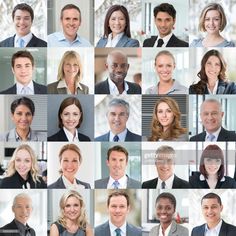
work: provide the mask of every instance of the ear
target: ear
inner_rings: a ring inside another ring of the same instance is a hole
[[[14,74],[15,75],[14,69],[15,68],[11,67],[13,75]]]
[[[108,69],[108,63],[105,63],[105,68]]]
[[[109,160],[106,160],[106,164],[109,168]]]
[[[224,112],[221,112],[221,116],[223,119],[224,113]]]

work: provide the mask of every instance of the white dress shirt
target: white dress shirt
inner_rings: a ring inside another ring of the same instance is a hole
[[[114,82],[109,78],[108,77],[109,90],[111,95],[118,95],[120,94],[118,89]],[[126,81],[124,81],[124,92],[123,90],[122,94],[127,94],[127,92],[129,88],[128,83],[127,85]]]
[[[206,223],[205,225],[205,236],[220,236],[219,233],[221,228],[222,222],[222,220],[220,220],[220,221],[214,228],[210,229],[208,227]]]
[[[122,229],[121,230],[121,236],[126,236],[126,227],[127,223],[126,222],[120,227],[118,227],[111,223],[110,219],[109,222],[110,232],[111,236],[116,236],[116,231],[114,231],[118,228]]]
[[[32,38],[33,36],[31,32],[26,35],[22,37],[18,35],[15,36],[14,43],[14,47],[19,47],[19,42],[17,42],[21,39],[25,40],[24,41],[24,47],[26,47],[26,46]]]
[[[127,176],[125,175],[116,181],[120,182],[119,183],[119,189],[126,189],[127,187]],[[107,189],[114,189],[114,185],[112,184],[117,180],[113,179],[110,175],[109,180],[107,185]]]
[[[73,190],[78,190],[85,189],[85,186],[83,185],[77,184],[75,177],[73,183],[70,182],[66,177],[62,175],[62,179],[66,189]]]
[[[112,39],[112,34],[111,32],[108,36],[108,38],[107,42],[106,47],[116,47],[117,44],[124,34],[124,32],[118,34],[113,38]]]
[[[217,141],[219,134],[221,130],[221,126],[216,132],[210,134],[213,135],[214,135],[214,139],[211,141]],[[210,132],[209,134],[206,130],[206,134],[205,141],[208,141],[208,136],[209,138]]]
[[[117,135],[119,137],[119,141],[117,142],[124,142],[127,134],[127,129],[126,129],[120,133],[119,134],[114,134],[110,131],[109,137],[109,141],[112,142],[113,142],[113,139],[115,135]]]
[[[164,181],[166,186],[165,189],[172,189],[174,178],[174,174],[166,180]],[[157,188],[158,189],[162,189],[161,185],[163,181],[159,178],[158,177]]]
[[[69,142],[78,142],[79,140],[78,136],[78,132],[76,128],[75,132],[76,132],[75,136],[69,131],[68,131],[64,126],[63,129],[67,138]]]
[[[158,41],[159,39],[163,39],[164,43],[162,46],[162,47],[166,47],[167,44],[171,37],[172,37],[173,33],[169,33],[171,34],[164,36],[166,37],[160,38],[162,37],[158,36],[156,42],[155,42],[153,47],[157,47]]]
[[[32,79],[29,84],[27,86],[20,84],[22,83],[16,82],[16,90],[17,94],[26,95],[26,94],[33,95],[34,93],[34,87]],[[26,88],[27,89],[27,93],[25,93],[23,88]]]

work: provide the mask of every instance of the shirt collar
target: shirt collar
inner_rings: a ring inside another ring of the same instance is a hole
[[[109,136],[109,141],[113,142],[113,139],[115,135],[117,135],[119,138],[119,142],[124,142],[127,134],[127,129],[125,129],[125,130],[118,134],[114,134],[113,134],[111,130]]]
[[[15,136],[15,140],[18,141],[22,141],[21,137],[19,136],[15,128],[14,130]],[[30,141],[31,141],[31,128],[27,136],[27,140]]]
[[[153,47],[157,47],[158,41],[159,39],[163,39],[164,43],[162,46],[162,47],[166,47],[167,44],[171,37],[172,37],[173,33],[171,31],[171,33],[162,38],[158,35],[158,36],[155,43]]]
[[[183,89],[183,85],[182,85],[177,81],[174,79],[173,80],[173,84],[169,91],[166,92],[166,95],[171,94],[176,91],[182,91]],[[157,86],[159,86],[159,82],[160,83],[159,81]]]
[[[202,181],[206,181],[206,177],[205,179],[204,175],[200,174],[199,178],[201,182]],[[225,181],[225,177],[223,176],[220,181],[220,182],[224,182]]]
[[[174,178],[174,173],[173,175],[168,178],[168,179],[163,182],[165,182],[166,186],[166,189],[172,189]],[[164,180],[162,180],[159,178],[158,177],[157,189],[161,189],[161,184],[163,181]]]
[[[220,221],[214,228],[210,229],[209,229],[207,224],[205,224],[205,234],[206,236],[211,235],[219,235],[220,230],[222,225],[222,218]],[[212,233],[214,234],[211,234]]]
[[[213,90],[211,93],[211,91],[208,87],[208,83],[207,86],[207,87],[209,94],[215,94],[213,95],[217,94],[218,85],[219,83],[219,79],[217,79]]]
[[[57,87],[58,88],[65,88],[67,90],[67,94],[71,94],[70,90],[68,88],[64,79],[60,79],[62,80],[59,80]],[[83,89],[79,82],[77,80],[76,82],[76,86],[75,84],[76,88],[76,91],[75,91],[77,95],[77,90],[79,90],[83,91]]]
[[[34,94],[34,87],[32,79],[29,84],[25,86],[26,85],[23,85],[17,81],[16,84],[17,94],[22,94],[22,91],[23,87],[27,87],[29,90],[29,94]]]
[[[172,221],[171,223],[166,229],[164,233],[164,235],[169,235],[170,230],[172,225]],[[158,236],[159,234],[159,236],[163,236],[162,227],[160,223],[159,232]]]
[[[66,189],[75,190],[83,189],[86,187],[83,185],[77,184],[76,179],[75,177],[73,183],[72,183],[63,175],[62,175],[62,179]]]
[[[25,235],[25,232],[28,227],[29,229],[29,227],[26,223],[25,225],[18,221],[19,220],[14,219],[15,222],[19,231],[20,231],[18,235]]]
[[[122,229],[121,230],[121,235],[126,235],[126,232],[127,222],[123,222],[125,223],[120,227],[118,227],[113,224],[112,223],[109,219],[109,223],[110,231],[111,235],[116,235],[115,229],[116,230],[118,228]]]
[[[215,137],[213,141],[217,141],[219,134],[221,130],[221,126],[218,130],[212,133],[211,134],[212,135],[216,136]],[[208,139],[208,135],[209,137],[210,133],[208,133],[206,130],[206,134],[205,141],[209,140]]]
[[[72,42],[68,40],[65,36],[63,32],[58,32],[57,37],[59,42],[60,41],[66,41],[71,44],[72,44],[76,42],[82,43],[81,42],[81,40],[79,35],[77,34],[76,33],[76,38]]]
[[[119,188],[122,189],[126,189],[127,187],[127,176],[125,175],[123,176],[119,179],[117,180],[119,183]],[[108,189],[113,189],[114,187],[113,182],[114,184],[115,179],[113,179],[110,175],[109,180],[107,186]]]
[[[109,77],[108,80],[110,94],[115,95],[119,95],[119,92],[116,85],[115,84]],[[127,94],[127,92],[129,88],[129,87],[126,81],[124,79],[124,92],[123,90],[122,94]]]
[[[75,136],[68,130],[64,127],[63,128],[63,129],[69,142],[74,142],[79,141],[78,134],[77,128],[75,131],[76,132]]]
[[[123,37],[124,33],[125,32],[122,32],[118,34],[113,38],[112,39],[112,34],[111,32],[108,36],[108,38],[107,42],[106,47],[116,47],[117,44],[122,37]]]
[[[16,34],[15,36],[14,43],[15,47],[17,47],[18,43],[18,41],[19,39],[23,39],[24,41],[24,46],[25,48],[31,39],[32,39],[33,35],[30,31],[28,34],[22,37]]]

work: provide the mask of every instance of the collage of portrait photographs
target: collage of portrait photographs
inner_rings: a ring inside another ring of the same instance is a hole
[[[5,0],[0,2],[0,113],[0,236],[172,236],[236,236],[236,231],[236,108],[236,0],[35,0]]]

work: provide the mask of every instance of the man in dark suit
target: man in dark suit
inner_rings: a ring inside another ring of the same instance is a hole
[[[109,124],[110,130],[109,132],[105,134],[95,138],[95,141],[111,141],[115,142],[134,141],[141,141],[141,136],[134,133],[133,133],[126,128],[126,124],[128,120],[129,116],[129,103],[122,99],[118,98],[114,98],[109,102],[108,107],[108,111],[106,115]]]
[[[17,195],[16,195],[13,201],[13,203],[12,210],[15,216],[14,220],[11,222],[0,228],[0,236],[9,236],[20,235],[31,236],[35,236],[36,234],[33,228],[30,227],[27,223],[28,220],[32,212],[32,201],[29,195],[25,193],[21,193]]]
[[[232,225],[227,223],[221,219],[221,213],[223,209],[223,207],[220,196],[215,193],[210,192],[202,197],[201,202],[202,213],[206,221],[206,223],[202,225],[193,228],[191,235],[192,236],[201,236],[210,235],[229,236],[235,236],[236,234],[236,227]]]
[[[188,47],[189,45],[188,43],[176,37],[172,32],[172,30],[176,21],[176,11],[172,4],[166,3],[162,3],[154,8],[154,19],[159,35],[157,36],[152,36],[152,37],[145,40],[144,39],[143,47]]]
[[[221,105],[219,101],[215,99],[207,99],[201,104],[200,111],[200,115],[205,131],[190,138],[190,141],[236,141],[236,135],[235,131],[229,131],[223,128],[222,125],[222,119],[224,115]]]
[[[128,163],[128,151],[123,147],[119,145],[118,145],[111,147],[107,152],[107,158],[106,163],[109,169],[109,177],[101,179],[95,181],[95,188],[106,189],[106,188],[111,189],[121,189],[132,188],[132,189],[136,188],[136,189],[141,187],[141,183],[131,178],[125,174]]]
[[[106,63],[105,64],[107,70],[109,74],[109,78],[104,81],[100,82],[95,85],[95,94],[116,94],[114,95],[123,94],[141,94],[141,88],[140,86],[136,84],[131,82],[125,81],[129,67],[127,56],[121,51],[115,50],[108,54]]]
[[[188,182],[178,177],[174,174],[174,164],[175,150],[171,147],[166,145],[162,145],[157,149],[155,163],[158,175],[158,178],[156,178],[146,181],[142,183],[142,188],[147,189],[157,189],[155,188],[161,189],[165,189],[184,188],[188,188],[190,187]]]
[[[6,39],[1,42],[0,43],[0,47],[47,47],[47,43],[44,41],[38,38],[31,32],[31,28],[33,21],[34,17],[34,13],[32,7],[25,3],[20,3],[15,6],[12,13],[12,17],[15,27],[16,31],[15,35]]]
[[[129,224],[126,220],[126,218],[130,210],[130,198],[126,191],[112,191],[109,195],[107,201],[107,206],[109,217],[109,221],[106,222],[100,225],[95,228],[95,236],[108,236],[115,235],[119,236],[123,235],[132,236],[141,236],[142,234],[141,229],[133,225]]]
[[[11,62],[12,66],[12,71],[14,75],[16,80],[16,84],[15,84],[11,87],[5,90],[0,92],[0,94],[20,94],[24,95],[29,94],[47,94],[47,87],[43,85],[39,84],[32,80],[34,67],[34,59],[32,55],[29,51],[19,51],[14,54],[13,54]]]

